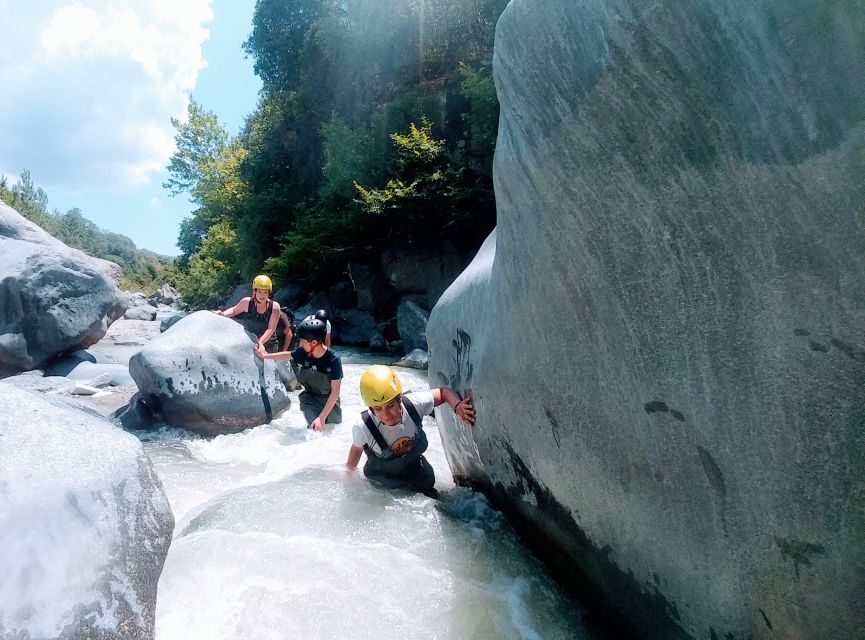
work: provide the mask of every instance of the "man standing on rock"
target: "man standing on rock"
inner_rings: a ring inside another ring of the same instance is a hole
[[[297,327],[299,347],[293,351],[282,351],[274,353],[268,353],[261,344],[256,346],[256,353],[264,359],[293,360],[298,381],[304,388],[299,397],[300,405],[309,427],[317,431],[323,431],[325,423],[340,423],[342,419],[339,398],[343,371],[340,356],[326,346],[325,341],[327,333],[325,323],[314,316],[308,316]]]
[[[270,299],[272,288],[272,281],[267,275],[257,275],[252,282],[253,295],[242,298],[235,306],[228,309],[215,311],[216,314],[225,317],[235,317],[240,320],[247,330],[255,334],[258,339],[258,346],[267,351],[272,352],[277,351],[279,346],[276,334],[277,326],[280,319],[280,305],[275,301]],[[290,343],[290,338],[286,336]]]

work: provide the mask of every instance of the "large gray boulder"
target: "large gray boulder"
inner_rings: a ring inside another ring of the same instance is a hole
[[[263,361],[254,354],[255,337],[232,319],[220,317],[208,311],[200,311],[183,318],[168,331],[157,336],[130,359],[129,370],[145,401],[166,424],[191,429],[207,435],[230,433],[266,423],[291,406],[286,386],[294,379],[287,362]]]
[[[405,354],[417,349],[427,351],[426,329],[430,313],[411,300],[405,300],[399,304],[397,311],[397,323],[399,334],[402,340]]]
[[[368,346],[372,337],[376,334],[377,322],[371,314],[365,311],[354,309],[339,311],[332,324],[333,338],[343,344]]]
[[[440,412],[447,455],[456,475],[487,490],[494,500],[573,567],[597,602],[603,601],[640,636],[650,638],[854,638],[865,630],[865,543],[865,392],[865,216],[865,17],[860,3],[849,0],[834,3],[701,1],[651,4],[630,1],[512,0],[498,23],[494,67],[502,113],[494,169],[499,225],[472,265],[441,298],[428,324],[431,383],[473,390],[479,417],[474,431],[455,423],[448,409]]]
[[[117,317],[117,306],[124,302],[114,283],[106,273],[108,261],[97,261],[57,240],[5,204],[0,203],[0,377],[40,367],[47,360],[78,345],[91,344],[104,335],[110,322]]]
[[[158,581],[172,536],[174,520],[162,486],[140,442],[105,420],[73,408],[55,398],[0,383],[0,570],[0,638],[59,638],[152,639]]]
[[[134,381],[130,375],[127,365],[119,363],[99,363],[63,358],[53,362],[45,371],[50,375],[62,375],[73,381],[93,385],[95,380],[107,376],[109,385],[120,386],[133,385]]]
[[[148,301],[153,305],[156,306],[160,304],[168,305],[172,305],[180,301],[180,295],[174,287],[167,283],[164,283],[152,294],[148,297]]]
[[[124,316],[125,319],[134,320],[155,321],[157,314],[157,308],[149,304],[142,304],[126,309]]]

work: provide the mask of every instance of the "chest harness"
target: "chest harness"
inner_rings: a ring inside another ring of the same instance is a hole
[[[361,415],[363,421],[381,450],[381,454],[377,454],[368,444],[363,445],[367,456],[367,462],[365,466],[365,473],[373,470],[386,473],[398,473],[419,458],[423,452],[427,449],[428,441],[422,427],[422,420],[416,408],[404,395],[401,400],[409,416],[416,426],[416,433],[411,450],[400,456],[395,455],[383,436],[368,410],[363,411]]]

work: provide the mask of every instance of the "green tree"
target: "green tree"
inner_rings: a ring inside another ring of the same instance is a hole
[[[377,234],[381,239],[399,237],[405,241],[422,240],[446,235],[450,227],[471,220],[463,205],[473,198],[472,184],[464,179],[466,171],[445,155],[446,142],[433,136],[432,123],[423,117],[419,126],[412,122],[407,132],[391,134],[397,155],[392,176],[383,188],[366,188],[357,183],[358,221],[361,225],[382,230]]]
[[[190,258],[186,271],[176,273],[176,286],[186,302],[195,308],[211,308],[218,305],[230,292],[240,276],[232,267],[237,261],[236,231],[228,221],[222,221],[213,225],[202,242],[200,250]]]
[[[243,45],[244,51],[254,59],[254,72],[262,79],[266,91],[280,90],[292,86],[297,79],[299,72],[299,62],[305,45],[308,31],[328,5],[335,6],[337,2],[329,3],[324,0],[257,0],[253,19],[252,32]]]
[[[171,124],[176,129],[175,140],[177,148],[168,165],[169,178],[162,186],[170,191],[172,197],[186,191],[195,198],[195,194],[191,190],[202,180],[205,162],[217,155],[227,143],[228,135],[219,123],[215,113],[206,110],[194,100],[190,99],[187,112],[187,119],[185,123],[175,118],[171,118]]]

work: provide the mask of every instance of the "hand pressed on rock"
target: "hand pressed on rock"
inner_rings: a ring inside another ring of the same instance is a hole
[[[475,413],[471,396],[468,396],[460,401],[454,408],[455,414],[463,421],[470,426],[474,426],[475,422]]]

